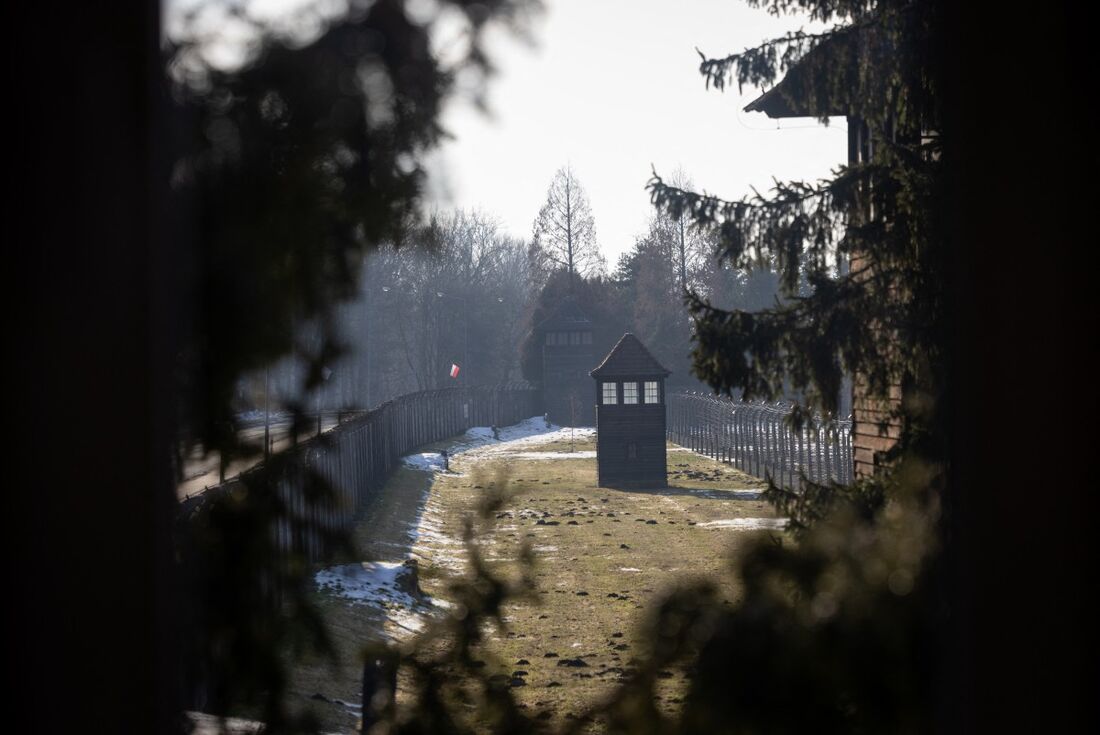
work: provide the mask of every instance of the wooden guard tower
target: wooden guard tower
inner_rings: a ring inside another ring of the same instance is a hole
[[[593,322],[573,301],[567,301],[539,325],[542,342],[543,379],[542,392],[544,410],[553,423],[564,426],[594,426],[595,418],[592,406],[586,399],[589,389],[586,376],[595,359],[593,344]]]
[[[670,374],[633,334],[626,332],[600,365],[589,373],[596,381],[596,408],[598,485],[602,487],[667,487],[665,380]]]

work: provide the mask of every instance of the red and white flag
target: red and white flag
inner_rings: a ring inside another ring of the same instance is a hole
[[[460,367],[456,364],[452,363],[450,371],[450,378],[457,378],[460,371]]]

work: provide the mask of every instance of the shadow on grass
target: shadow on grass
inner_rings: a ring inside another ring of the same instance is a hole
[[[417,539],[415,531],[420,525],[435,477],[434,473],[406,467],[398,467],[377,492],[365,511],[363,517],[356,523],[355,546],[361,559],[384,561],[403,560],[408,558]]]

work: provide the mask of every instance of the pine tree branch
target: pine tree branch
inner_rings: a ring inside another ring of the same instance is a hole
[[[706,79],[707,89],[713,86],[720,91],[724,90],[736,67],[738,75],[738,88],[740,93],[746,80],[756,85],[773,83],[779,73],[787,71],[798,63],[814,48],[827,40],[837,38],[875,26],[881,26],[896,20],[897,16],[915,8],[916,4],[912,2],[900,8],[881,11],[839,27],[820,33],[808,33],[799,29],[721,58],[709,57],[696,47],[701,60],[699,71]],[[786,51],[777,60],[776,49],[786,47]]]

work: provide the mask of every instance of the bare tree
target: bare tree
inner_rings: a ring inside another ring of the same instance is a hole
[[[676,273],[677,297],[690,290],[705,287],[707,272],[714,267],[712,235],[689,221],[686,217],[675,218],[664,210],[655,209],[650,219],[648,232],[644,237],[652,247],[658,248],[670,261]],[[691,179],[678,167],[669,179],[672,185],[690,191],[694,187]]]
[[[374,406],[399,394],[456,385],[448,376],[450,363],[457,362],[466,385],[493,384],[519,378],[518,346],[523,339],[534,288],[528,267],[526,243],[503,234],[496,219],[483,211],[436,212],[423,224],[409,231],[406,247],[385,246],[371,253],[364,263],[358,298],[339,313],[339,331],[347,349],[340,362],[333,364],[323,401],[326,408]],[[253,376],[253,393],[269,378],[277,399],[289,395],[303,366],[290,358],[270,371]]]
[[[585,191],[568,164],[556,172],[548,189],[546,203],[542,206],[534,223],[531,249],[533,265],[547,274],[557,266],[569,272],[571,284],[577,275],[588,276],[599,274],[605,270],[605,262],[596,243],[594,218]]]

